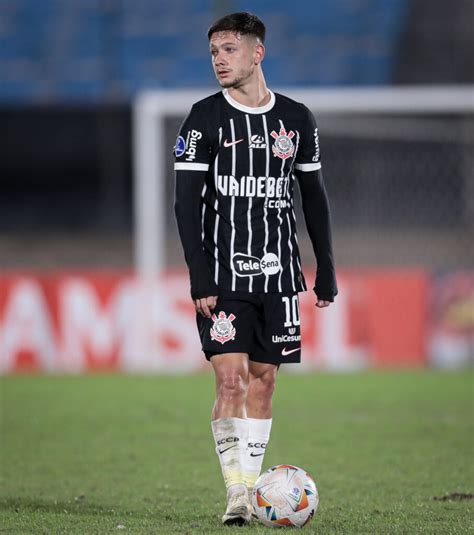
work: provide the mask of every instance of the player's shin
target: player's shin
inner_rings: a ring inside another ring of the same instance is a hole
[[[272,419],[263,419],[247,418],[249,430],[247,451],[246,458],[244,478],[249,494],[250,494],[260,474],[267,445],[269,440],[272,423]]]
[[[247,448],[249,428],[247,419],[236,418],[232,417],[224,417],[211,422],[213,434],[216,446],[216,452],[219,458],[220,464],[226,487],[228,497],[235,493],[240,494],[246,492],[246,483],[244,479],[244,471],[247,454]]]

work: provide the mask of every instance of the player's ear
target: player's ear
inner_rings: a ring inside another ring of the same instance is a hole
[[[255,44],[254,59],[255,65],[256,65],[260,64],[263,60],[265,56],[265,48],[263,44],[259,41],[258,40],[256,46]]]

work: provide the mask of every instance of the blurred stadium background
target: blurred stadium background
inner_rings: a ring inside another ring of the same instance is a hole
[[[448,7],[440,0],[301,0],[295,4],[284,1],[190,0],[0,0],[0,372],[5,373],[28,370],[71,372],[94,370],[154,371],[186,371],[204,368],[195,328],[187,278],[173,214],[172,149],[176,132],[186,110],[176,111],[171,92],[160,105],[173,110],[161,117],[166,157],[155,166],[139,157],[137,140],[139,95],[145,90],[190,90],[210,93],[218,90],[208,58],[206,28],[219,16],[232,11],[250,10],[263,18],[268,34],[264,70],[269,87],[312,91],[311,103],[319,122],[325,179],[332,205],[340,294],[332,308],[316,314],[312,293],[302,296],[304,369],[346,369],[433,365],[450,368],[472,364],[474,341],[474,273],[473,269],[474,185],[474,3],[469,0],[453,0]],[[155,211],[165,243],[162,249],[139,230],[143,220],[136,192],[139,167],[157,181],[163,196]],[[135,277],[143,239],[151,257],[163,253],[164,271],[152,286]],[[349,105],[358,93],[364,97],[364,110],[318,109],[318,99],[344,89]],[[314,276],[314,260],[302,224],[300,240],[309,282]],[[406,88],[417,88],[418,102],[403,97]],[[370,109],[377,96],[384,95],[385,108]]]

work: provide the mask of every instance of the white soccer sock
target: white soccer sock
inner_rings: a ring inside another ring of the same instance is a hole
[[[266,448],[269,440],[272,423],[272,419],[261,419],[247,418],[249,425],[248,445],[246,459],[244,474],[245,483],[248,489],[252,489],[260,474],[261,469]]]
[[[230,417],[224,417],[211,422],[212,430],[216,446],[216,452],[219,458],[222,472],[226,486],[229,495],[235,492],[245,492],[245,483],[243,475],[247,454],[247,448],[249,428],[248,421],[245,419]]]

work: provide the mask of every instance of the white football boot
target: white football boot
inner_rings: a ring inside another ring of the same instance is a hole
[[[251,506],[249,503],[247,492],[242,494],[234,494],[229,497],[226,511],[222,518],[223,525],[243,525],[247,523],[251,520],[252,512]]]

